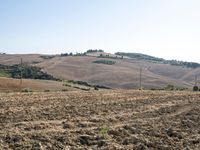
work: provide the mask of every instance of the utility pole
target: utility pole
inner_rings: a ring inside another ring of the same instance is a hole
[[[140,88],[138,89],[142,90],[142,67],[140,67]]]
[[[195,75],[195,86],[197,86],[197,75]]]
[[[22,72],[23,66],[22,62],[23,64],[22,59],[21,57],[20,69],[21,67],[20,72],[21,70],[20,79],[20,85],[22,91],[22,79],[23,75]]]

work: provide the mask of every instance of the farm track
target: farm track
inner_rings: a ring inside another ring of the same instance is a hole
[[[161,149],[165,150],[182,149],[200,149],[200,93],[184,92],[146,91],[104,90],[106,91],[86,92],[75,91],[69,92],[30,93],[26,94],[14,93],[0,94],[0,149],[71,149],[119,149],[123,150],[132,149],[140,150],[145,149]]]

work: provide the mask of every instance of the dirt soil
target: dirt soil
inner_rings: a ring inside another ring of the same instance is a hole
[[[200,149],[200,93],[184,92],[145,91],[106,90],[108,91],[84,92],[86,91],[60,92],[38,93],[14,93],[0,94],[0,149],[38,149],[43,150],[47,149],[51,150],[59,149],[74,150],[81,149],[126,150],[132,149],[139,150],[155,149],[164,150],[179,150]]]

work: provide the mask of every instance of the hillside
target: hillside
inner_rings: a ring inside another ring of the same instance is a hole
[[[141,59],[130,59],[124,55],[122,60],[121,56],[102,52],[97,52],[95,53],[90,53],[86,55],[82,56],[68,56],[62,57],[58,55],[51,57],[42,57],[38,54],[16,55],[0,55],[0,64],[12,65],[20,62],[20,58],[22,58],[24,62],[27,62],[35,66],[42,68],[42,72],[43,71],[55,77],[56,78],[68,80],[84,81],[94,85],[102,85],[113,88],[121,88],[125,89],[138,88],[139,84],[139,68],[142,67],[142,84],[144,88],[162,88],[170,84],[180,87],[187,87],[191,88],[194,82],[194,75],[200,75],[200,68],[192,68],[174,65],[162,63],[155,63],[157,62]],[[102,54],[107,57],[98,57]],[[105,62],[110,62],[111,65],[105,64]],[[99,61],[104,63],[93,63]]]
[[[121,56],[125,56],[129,58],[137,60],[141,60],[153,62],[157,63],[168,64],[176,66],[178,66],[190,68],[199,68],[200,66],[200,64],[199,63],[191,62],[184,61],[172,60],[165,60],[165,59],[152,56],[139,53],[130,53],[118,52],[114,54]]]

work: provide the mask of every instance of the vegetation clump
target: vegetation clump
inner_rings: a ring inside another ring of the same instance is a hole
[[[95,60],[97,61],[93,61],[93,63],[102,64],[110,65],[114,65],[116,62],[115,61],[107,60]]]
[[[174,91],[174,90],[177,91],[181,91],[188,90],[188,88],[184,87],[179,87],[172,84],[168,84],[165,88],[164,86],[164,89],[159,89],[161,90]]]
[[[130,53],[119,52],[115,53],[115,55],[126,56],[133,59],[139,60],[143,60],[157,63],[168,64],[176,66],[186,67],[189,68],[194,68],[192,69],[199,68],[200,66],[200,64],[199,63],[191,62],[182,61],[174,60],[165,60],[165,59],[152,56],[139,53]]]
[[[59,80],[53,77],[53,76],[46,73],[41,70],[41,68],[35,66],[31,66],[27,64],[18,64],[10,66],[2,65],[1,63],[0,68],[0,76],[9,77],[20,79],[22,74],[23,79],[24,78],[31,79],[35,79],[52,80]]]
[[[114,54],[117,55],[124,56],[128,56],[128,57],[140,60],[145,60],[154,61],[158,61],[159,62],[164,61],[164,59],[151,56],[139,53],[130,53],[118,52]]]
[[[193,89],[193,91],[198,91],[199,89],[199,87],[198,86],[194,86]]]
[[[61,53],[60,57],[61,55],[61,57],[74,56],[86,56],[86,52],[84,53],[78,53],[74,54],[71,52],[69,53]]]
[[[73,56],[73,53],[61,53],[61,57],[69,56]]]
[[[100,58],[104,58],[117,59],[123,59],[123,56],[115,55],[117,56],[111,56],[107,54],[101,54],[97,57]]]
[[[33,90],[28,88],[24,88],[26,89],[23,89],[20,91],[26,93],[33,92]]]
[[[104,52],[104,51],[100,49],[98,49],[100,50],[96,49],[92,50],[94,49],[90,49],[86,51],[88,52],[86,53],[91,53],[100,52]]]
[[[55,57],[54,55],[41,55],[40,57],[44,59],[51,59]]]
[[[101,137],[102,135],[105,139],[108,135],[109,127],[105,125],[103,125],[100,129],[99,133]]]
[[[101,85],[92,85],[84,81],[79,81],[71,80],[67,80],[69,81],[64,81],[63,86],[72,87],[79,89],[86,90],[90,90],[90,88],[95,88],[94,89],[94,90],[105,89],[110,89],[112,88]],[[82,88],[75,85],[85,86],[83,87],[85,88]],[[87,88],[88,86],[89,88]]]
[[[168,84],[165,88],[165,90],[169,90],[173,91],[175,88],[175,86],[171,84]]]
[[[51,90],[48,89],[44,90],[44,92],[51,92],[49,91]]]

